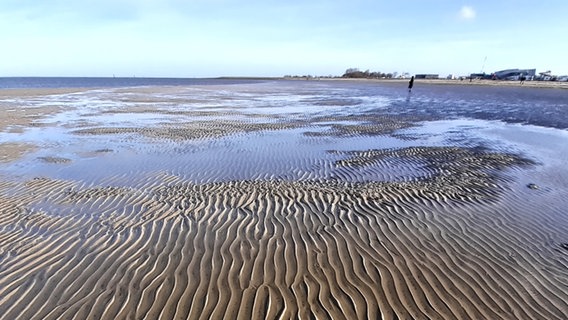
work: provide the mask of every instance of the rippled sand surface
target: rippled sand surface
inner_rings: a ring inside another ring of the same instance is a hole
[[[530,88],[418,87],[410,96],[402,85],[330,82],[272,81],[249,84],[130,88],[1,94],[0,150],[5,156],[0,159],[0,319],[518,319],[565,319],[568,309],[568,142],[566,104],[561,92]]]

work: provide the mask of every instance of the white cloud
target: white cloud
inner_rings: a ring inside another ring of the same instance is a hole
[[[476,12],[473,7],[469,6],[463,6],[460,10],[459,15],[461,19],[468,20],[474,20],[476,17]]]

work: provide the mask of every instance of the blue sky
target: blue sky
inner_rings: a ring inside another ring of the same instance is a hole
[[[305,0],[6,0],[0,0],[0,76],[118,76],[189,77],[313,75],[341,75],[348,68],[387,72],[431,73],[464,75],[482,70],[488,72],[510,68],[535,68],[539,71],[551,70],[555,74],[568,74],[568,0],[471,0],[467,2],[456,0],[347,0],[343,1]]]

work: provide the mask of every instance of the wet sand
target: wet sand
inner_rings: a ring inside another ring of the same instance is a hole
[[[19,94],[1,96],[2,135],[0,171],[0,319],[309,319],[564,319],[568,311],[568,217],[565,212],[568,175],[562,157],[567,149],[546,146],[552,141],[565,142],[566,134],[555,129],[527,131],[521,126],[470,121],[456,124],[421,114],[393,114],[384,109],[337,111],[320,114],[321,100],[311,101],[318,109],[288,112],[270,103],[282,97],[283,88],[258,85],[191,88],[138,88],[62,93],[37,100]],[[300,102],[287,96],[284,105]],[[53,140],[42,137],[48,133],[58,135]],[[14,114],[10,108],[26,109]],[[535,140],[521,139],[523,133]]]

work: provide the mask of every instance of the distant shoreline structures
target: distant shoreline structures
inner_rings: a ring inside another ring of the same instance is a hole
[[[562,82],[568,82],[568,75],[561,76],[553,75],[550,70],[543,72],[537,74],[536,69],[507,69],[493,72],[488,74],[484,72],[478,73],[472,73],[468,75],[456,76],[451,74],[444,78],[440,77],[439,74],[415,74],[411,75],[409,72],[398,73],[398,72],[387,73],[376,71],[369,71],[371,70],[362,71],[357,68],[348,68],[342,76],[314,76],[310,75],[296,76],[285,75],[284,78],[289,79],[328,79],[332,78],[335,79],[339,78],[344,79],[374,79],[378,80],[393,79],[408,79],[413,75],[417,79],[442,80],[490,80],[513,81],[539,81]]]
[[[522,87],[543,88],[551,88],[568,89],[568,82],[550,81],[527,81],[522,84],[518,81],[504,80],[497,80],[475,79],[470,80],[450,79],[443,79],[439,78],[435,79],[416,79],[416,84],[419,85],[425,84],[430,85],[457,85],[492,86]],[[288,77],[280,78],[285,80],[320,81],[337,81],[358,82],[402,84],[407,86],[408,82],[408,79],[398,78],[385,78],[381,79],[365,78],[353,78],[331,77]]]
[[[294,81],[339,81],[369,83],[380,83],[407,86],[409,77],[402,76],[396,77],[385,77],[365,78],[333,76],[307,76],[284,76],[276,77],[260,76],[256,77],[250,76],[228,76],[205,78],[117,78],[85,77],[0,77],[0,93],[14,90],[22,92],[33,89],[50,90],[56,89],[66,91],[79,91],[94,88],[123,87],[152,86],[176,86],[218,84],[240,84],[244,82],[271,81],[287,80]],[[480,78],[451,78],[423,77],[415,75],[416,85],[472,85],[547,88],[553,88],[568,89],[568,81],[560,80],[543,80],[528,78],[524,82],[508,80]]]
[[[521,86],[551,88],[561,88],[568,89],[568,76],[560,76],[552,75],[550,71],[536,73],[536,69],[506,69],[489,74],[483,73],[473,73],[468,76],[461,76],[457,77],[451,74],[444,78],[440,78],[439,74],[415,74],[415,79],[421,83],[436,84],[480,85],[497,86]],[[400,82],[406,83],[411,76],[409,72],[399,73],[395,72],[389,73],[365,71],[361,71],[356,68],[350,68],[341,76],[313,76],[309,75],[299,76],[284,76],[284,79],[301,80],[334,80],[357,81]]]

